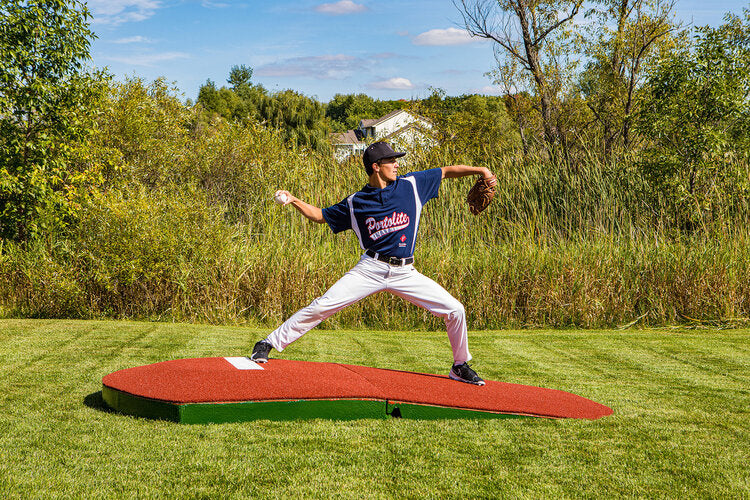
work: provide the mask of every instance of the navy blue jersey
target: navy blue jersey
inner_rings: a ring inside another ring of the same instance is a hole
[[[439,167],[398,177],[394,182],[382,189],[372,187],[368,184],[364,188],[338,203],[322,210],[323,217],[335,234],[351,228],[356,233],[363,250],[371,250],[383,255],[405,258],[413,256],[420,215],[423,205],[431,199],[437,197],[442,177],[442,171]]]

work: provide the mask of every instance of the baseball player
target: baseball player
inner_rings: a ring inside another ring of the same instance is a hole
[[[452,379],[481,386],[485,383],[467,363],[472,357],[468,349],[466,316],[463,305],[441,286],[415,269],[413,256],[422,207],[431,199],[437,197],[442,179],[481,174],[488,185],[494,185],[496,180],[489,169],[462,165],[455,165],[415,172],[402,176],[397,176],[399,165],[397,159],[407,153],[396,152],[385,142],[376,142],[365,149],[363,161],[369,181],[362,189],[332,206],[322,209],[307,203],[282,190],[276,192],[276,201],[285,205],[290,204],[307,218],[318,223],[327,223],[334,233],[350,229],[354,231],[364,252],[357,264],[321,296],[293,315],[264,339],[255,344],[251,359],[260,363],[267,363],[271,348],[281,351],[325,319],[342,309],[380,291],[387,291],[423,308],[444,319],[454,359],[449,375]]]

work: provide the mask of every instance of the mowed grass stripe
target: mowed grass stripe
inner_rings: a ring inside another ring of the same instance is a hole
[[[639,340],[636,334],[634,338],[620,337],[613,339],[609,355],[619,358],[618,380],[618,386],[627,397],[628,407],[634,411],[667,414],[679,409],[695,413],[708,409],[721,410],[721,406],[741,408],[739,405],[748,404],[748,392],[732,378],[715,375],[707,376],[705,372],[691,363],[685,363],[668,354],[661,354],[653,348],[655,334],[650,334]],[[743,355],[739,354],[732,363],[741,362]],[[694,343],[699,344],[702,338],[694,337]],[[738,337],[734,341],[744,341],[744,337]],[[744,370],[747,374],[747,360]],[[645,379],[650,383],[642,383]]]
[[[543,333],[530,332],[522,334],[510,333],[493,345],[497,349],[501,349],[501,355],[498,359],[500,365],[505,367],[509,372],[519,374],[512,380],[502,380],[526,384],[537,382],[534,385],[546,384],[545,387],[565,390],[569,388],[571,382],[577,382],[606,377],[606,364],[600,361],[596,352],[592,353],[584,337],[555,338]],[[585,353],[580,352],[582,348],[586,349]]]
[[[633,338],[623,337],[620,342],[625,345],[623,352],[638,353],[637,362],[641,369],[675,385],[691,388],[699,386],[703,387],[724,389],[730,387],[737,387],[739,382],[747,379],[748,357],[743,355],[736,355],[731,359],[721,362],[721,367],[714,366],[710,368],[696,361],[697,354],[688,350],[675,344],[673,338],[666,337],[662,340],[658,339],[636,342]]]
[[[690,363],[706,371],[735,380],[746,387],[750,387],[750,370],[747,366],[750,362],[750,345],[744,346],[729,342],[720,334],[697,343],[688,336],[686,338],[691,340],[682,341],[682,337],[678,336],[675,340],[674,347],[676,353],[687,358]]]
[[[469,332],[477,369],[485,378],[568,390],[615,408],[615,415],[594,422],[533,419],[509,421],[352,421],[255,422],[194,427],[139,419],[101,411],[90,396],[101,389],[101,377],[116,369],[183,357],[241,355],[268,331],[263,329],[157,323],[30,321],[0,321],[0,379],[4,384],[0,415],[0,494],[5,498],[96,497],[294,497],[329,498],[457,497],[476,498],[519,497],[633,497],[743,498],[748,490],[747,445],[750,441],[749,418],[747,331],[676,333],[665,331],[505,331]],[[435,373],[445,373],[451,352],[444,331],[392,332],[314,330],[279,356],[286,358],[338,362]],[[23,358],[37,360],[34,364],[9,366],[19,347]],[[720,375],[728,369],[734,377]]]

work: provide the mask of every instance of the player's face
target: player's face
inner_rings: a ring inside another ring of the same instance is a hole
[[[398,166],[399,166],[396,158],[386,158],[388,159],[383,159],[378,162],[380,168],[381,176],[388,181],[395,181],[397,176]]]

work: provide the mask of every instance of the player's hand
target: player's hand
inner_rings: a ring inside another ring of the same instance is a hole
[[[497,180],[493,173],[488,169],[489,168],[484,167],[482,172],[482,176],[483,178],[486,182],[489,187],[493,187],[497,184]]]
[[[276,190],[274,197],[275,202],[284,206],[293,203],[296,199],[289,191],[283,190]]]

